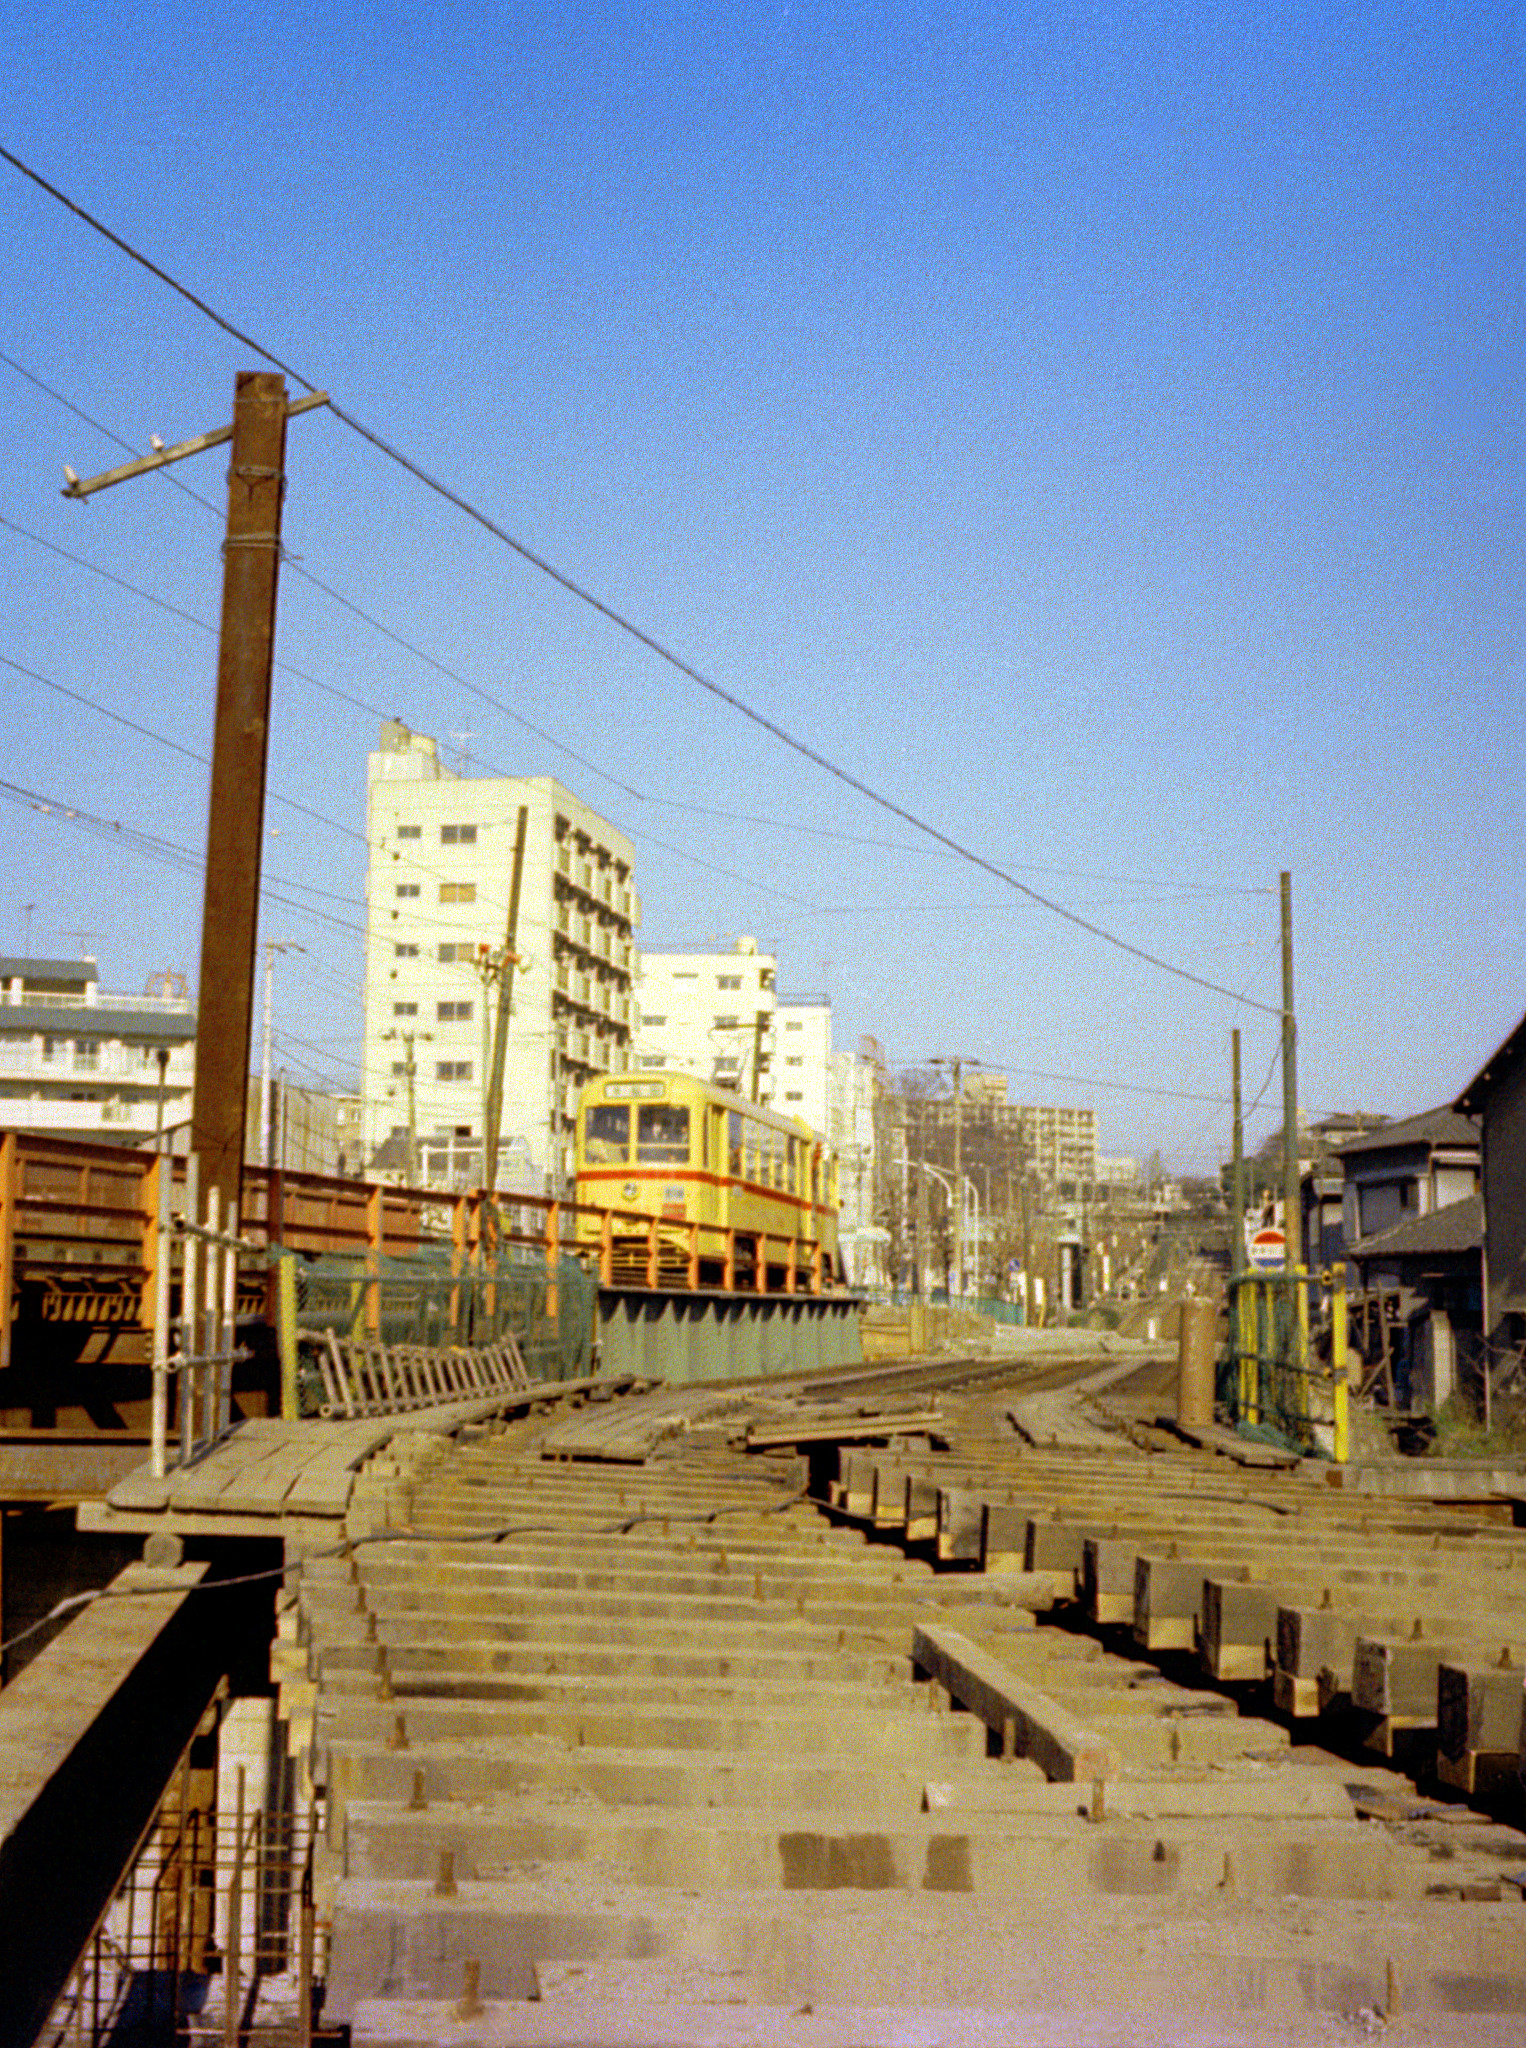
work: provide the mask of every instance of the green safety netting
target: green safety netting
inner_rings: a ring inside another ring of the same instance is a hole
[[[445,1246],[370,1260],[363,1254],[328,1254],[296,1258],[298,1332],[303,1335],[372,1336],[387,1344],[486,1346],[513,1334],[532,1379],[571,1380],[590,1373],[597,1312],[598,1281],[577,1259],[563,1254],[553,1274],[541,1252],[508,1246],[494,1259],[482,1259],[453,1271],[453,1251]],[[379,1300],[374,1321],[371,1303],[373,1289]]]

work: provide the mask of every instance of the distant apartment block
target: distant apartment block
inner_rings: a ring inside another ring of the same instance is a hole
[[[1098,1176],[1097,1119],[1095,1109],[1068,1106],[1015,1104],[1007,1101],[1008,1081],[1004,1075],[984,1072],[966,1078],[959,1114],[966,1160],[982,1157],[990,1169],[1032,1176],[1047,1189],[1076,1189],[1096,1183]],[[924,1133],[939,1163],[950,1153],[957,1107],[950,1095],[907,1104],[912,1126]]]
[[[760,954],[755,939],[740,937],[731,952],[641,952],[636,990],[638,1013],[632,1063],[639,1069],[671,1069],[695,1075],[781,1108],[774,1065],[776,1046],[776,961],[772,955]]]
[[[492,1024],[483,961],[504,943],[519,806],[529,810],[515,945],[523,963],[515,969],[499,1145],[498,1186],[529,1192],[565,1189],[571,1177],[573,1121],[579,1089],[593,1073],[624,1070],[629,1062],[633,1022],[634,927],[639,920],[631,841],[552,777],[468,777],[442,764],[435,741],[395,721],[386,724],[368,770],[368,930],[361,1133],[366,1159],[402,1179],[415,1169],[406,1156],[411,1102],[421,1176],[428,1185],[463,1186],[481,1181]]]
[[[102,991],[93,959],[0,958],[0,1127],[131,1146],[151,1145],[157,1132],[189,1121],[194,1070],[195,1009],[185,992],[131,994]]]
[[[777,1048],[775,1065],[773,1106],[787,1114],[799,1116],[816,1131],[830,1138],[832,1085],[832,1009],[827,995],[784,995],[779,998],[775,1019]]]

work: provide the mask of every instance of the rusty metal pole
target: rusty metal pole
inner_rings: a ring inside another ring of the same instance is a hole
[[[236,377],[203,916],[191,1147],[200,1156],[203,1185],[216,1190],[229,1231],[239,1228],[261,866],[271,675],[275,621],[287,410],[284,378],[274,372],[242,372]]]

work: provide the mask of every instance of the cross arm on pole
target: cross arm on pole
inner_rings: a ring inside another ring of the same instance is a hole
[[[101,490],[128,479],[158,469],[232,439],[235,428],[230,424],[172,446],[156,450],[153,454],[116,467],[89,479],[81,479],[65,464],[66,483],[61,495],[74,499],[83,499]],[[317,391],[286,405],[287,418],[328,403],[328,393]]]

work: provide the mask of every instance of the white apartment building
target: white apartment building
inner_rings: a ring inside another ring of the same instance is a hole
[[[779,1108],[786,1107],[776,1090],[775,1056],[776,959],[759,952],[754,938],[738,937],[731,952],[641,952],[636,987],[638,1011],[632,1062],[637,1068],[670,1069],[693,1074]]]
[[[887,1284],[890,1232],[876,1221],[876,1156],[875,1111],[881,1072],[870,1058],[846,1052],[831,1054],[829,1115],[826,1134],[838,1160],[841,1203],[840,1241],[849,1282],[855,1286]]]
[[[776,1052],[773,1105],[787,1114],[799,1116],[817,1132],[829,1137],[831,1120],[832,1016],[830,998],[824,995],[781,996],[776,1012]]]
[[[361,1123],[365,1157],[407,1179],[410,1090],[422,1181],[431,1186],[479,1184],[497,983],[483,973],[486,953],[504,947],[518,810],[529,811],[515,943],[522,960],[514,975],[499,1142],[498,1187],[538,1193],[566,1188],[572,1174],[572,1126],[579,1089],[591,1075],[628,1066],[633,1015],[634,926],[639,922],[631,841],[551,777],[463,777],[441,763],[435,741],[391,720],[368,769],[368,929]]]
[[[97,962],[89,959],[0,958],[0,1127],[131,1146],[152,1145],[157,1131],[183,1125],[189,1121],[194,1073],[195,1008],[187,994],[174,993],[121,994],[99,989]]]

